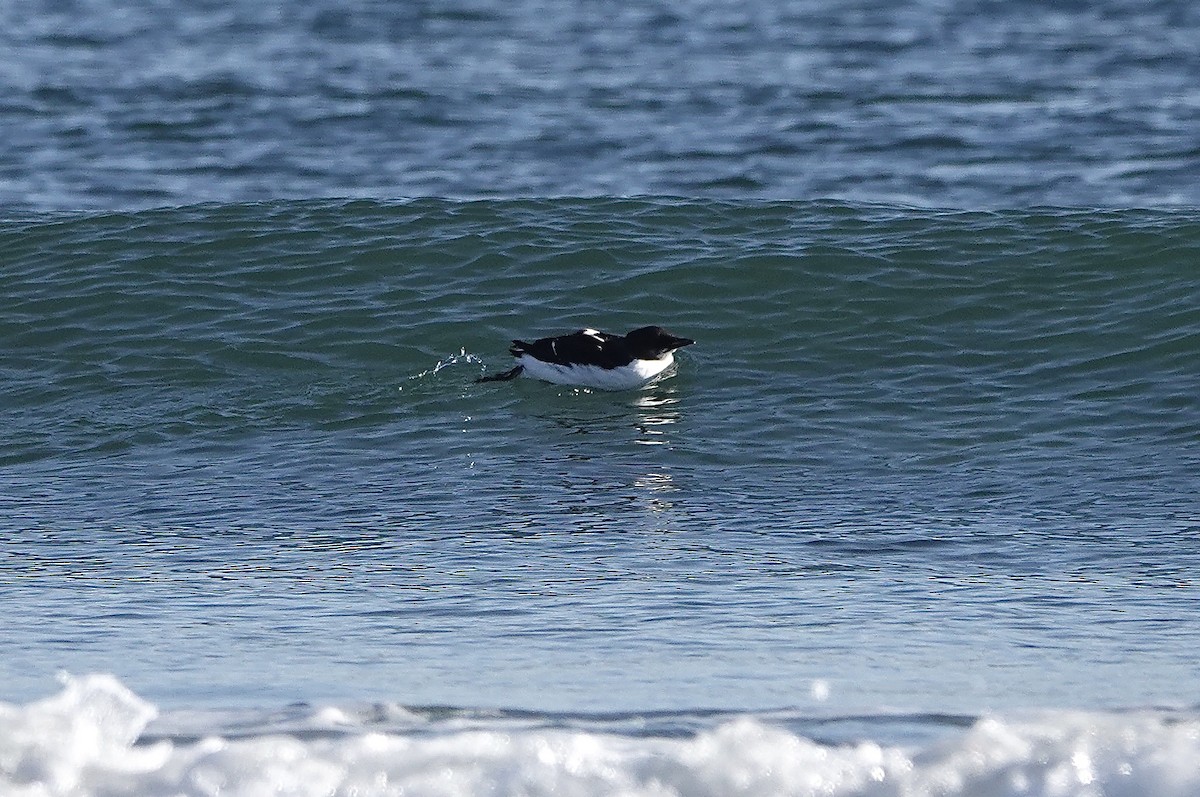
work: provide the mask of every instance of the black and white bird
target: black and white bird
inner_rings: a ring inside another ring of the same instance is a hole
[[[623,336],[586,329],[562,336],[541,338],[531,342],[515,340],[509,350],[519,363],[510,370],[495,375],[482,377],[479,382],[511,380],[524,373],[546,382],[607,390],[624,390],[642,387],[663,374],[674,362],[673,351],[696,342],[690,339],[674,336],[658,326],[648,326],[636,329]]]

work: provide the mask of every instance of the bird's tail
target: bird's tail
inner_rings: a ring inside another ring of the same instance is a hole
[[[492,375],[479,377],[476,381],[478,383],[492,382],[499,381],[509,381],[519,376],[524,371],[524,366],[519,365],[509,370]]]

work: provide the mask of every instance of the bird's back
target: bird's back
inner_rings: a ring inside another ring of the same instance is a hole
[[[528,356],[545,363],[570,367],[582,365],[604,368],[614,368],[629,364],[633,359],[623,344],[624,337],[592,330],[580,330],[572,334],[538,339],[532,342],[514,340],[509,350],[514,357]]]

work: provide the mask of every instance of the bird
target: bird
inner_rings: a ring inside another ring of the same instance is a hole
[[[479,378],[478,382],[511,381],[524,373],[539,380],[559,384],[613,391],[635,389],[646,385],[664,373],[674,362],[673,351],[694,344],[694,340],[673,335],[659,326],[644,326],[623,335],[611,334],[588,328],[564,335],[542,338],[529,342],[514,339],[509,351],[517,359],[517,366],[507,371]]]

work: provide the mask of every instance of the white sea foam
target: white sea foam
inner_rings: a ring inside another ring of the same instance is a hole
[[[59,695],[25,705],[0,705],[0,794],[12,797],[163,795],[647,795],[844,795],[925,797],[935,795],[1083,797],[1168,797],[1200,794],[1200,722],[1196,717],[1158,712],[1112,713],[1044,712],[1019,719],[986,718],[963,732],[920,750],[865,742],[830,747],[751,718],[730,720],[688,738],[642,737],[568,729],[477,723],[469,728],[430,721],[417,732],[372,732],[346,711],[318,710],[315,723],[339,730],[312,734],[269,732],[221,736],[216,732],[136,742],[157,711],[109,675],[68,678]]]

